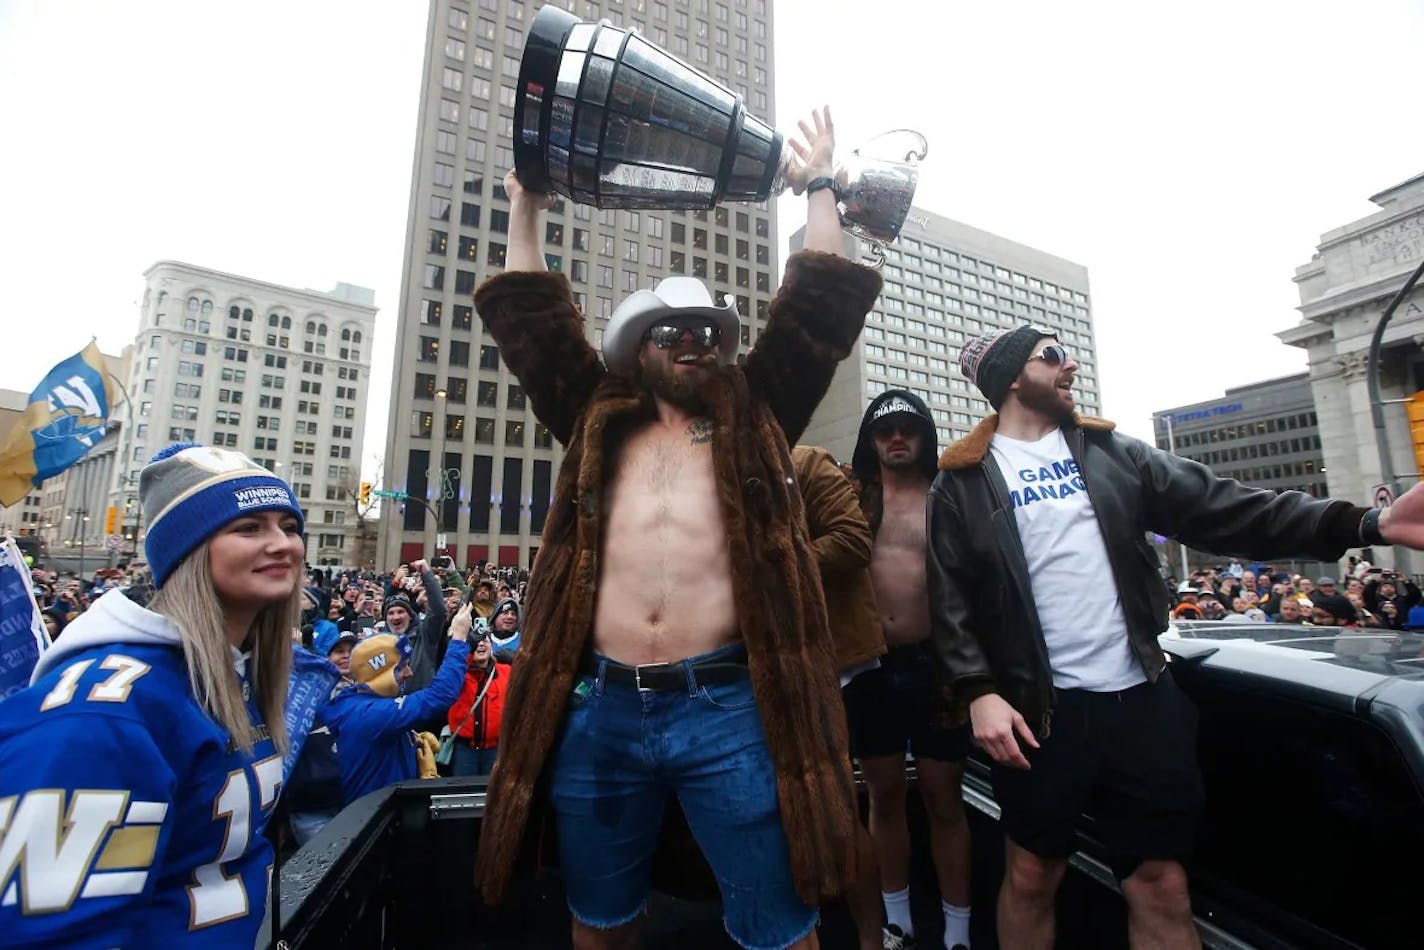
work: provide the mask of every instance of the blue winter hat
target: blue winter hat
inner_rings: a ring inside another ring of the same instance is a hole
[[[293,514],[304,532],[304,516],[295,494],[287,483],[241,453],[189,442],[171,445],[157,452],[141,472],[139,494],[146,523],[145,550],[155,588],[159,588],[184,558],[225,525],[239,517],[265,511],[281,511]]]
[[[332,650],[341,642],[348,641],[354,644],[358,641],[358,637],[353,633],[340,631],[335,623],[325,619],[314,621],[313,628],[315,634],[313,642],[313,652],[324,658],[328,657]]]

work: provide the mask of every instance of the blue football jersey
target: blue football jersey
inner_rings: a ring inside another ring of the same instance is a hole
[[[282,778],[282,761],[264,726],[251,753],[243,753],[194,700],[180,647],[124,643],[87,648],[63,660],[28,688],[0,703],[0,938],[7,947],[84,948],[253,948],[264,913],[273,853],[261,832],[276,803]],[[261,720],[249,695],[249,712],[255,725]]]

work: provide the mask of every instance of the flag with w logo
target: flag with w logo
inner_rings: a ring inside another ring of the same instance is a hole
[[[31,394],[29,404],[11,430],[0,453],[0,505],[8,507],[22,500],[32,487],[62,472],[77,462],[105,436],[112,399],[118,395],[107,371],[104,358],[94,341],[80,352],[56,365]]]

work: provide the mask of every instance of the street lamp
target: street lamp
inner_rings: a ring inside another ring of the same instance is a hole
[[[90,515],[87,509],[79,508],[65,516],[66,520],[73,520],[73,527],[70,540],[66,544],[73,547],[74,538],[77,533],[80,554],[79,576],[82,582],[85,575],[85,548],[88,523],[90,519]]]
[[[431,551],[440,541],[440,536],[445,533],[444,516],[444,485],[445,467],[444,463],[445,429],[448,417],[448,391],[444,388],[437,388],[433,395],[438,409],[433,425],[435,432],[435,449],[432,453],[431,473],[435,475],[432,488],[430,477],[427,481],[427,494],[432,494],[435,501],[435,515],[436,545],[431,545]]]
[[[1402,301],[1408,296],[1424,274],[1424,260],[1421,261],[1386,307],[1374,328],[1367,353],[1367,389],[1371,406],[1371,417],[1379,460],[1381,483],[1390,490],[1392,498],[1397,498],[1400,493],[1400,482],[1393,463],[1385,421],[1379,375],[1379,365],[1384,333],[1389,322]],[[1394,547],[1394,561],[1396,570],[1407,577],[1411,574],[1410,559],[1407,547]]]
[[[1181,565],[1180,581],[1186,581],[1190,575],[1190,571],[1186,545],[1178,539],[1173,539],[1177,544],[1179,549]],[[1159,417],[1165,422],[1168,442],[1168,450],[1173,456],[1177,454],[1174,437],[1172,418],[1170,413],[1164,413]]]
[[[124,520],[125,534],[129,533],[127,527],[130,514],[134,516],[134,523],[130,537],[130,564],[136,561],[138,556],[137,551],[139,530],[141,523],[141,508],[133,498],[127,498],[124,505],[125,513]]]

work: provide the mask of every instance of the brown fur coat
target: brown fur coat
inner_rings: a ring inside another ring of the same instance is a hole
[[[712,454],[727,537],[740,630],[747,648],[752,682],[777,777],[779,799],[797,892],[809,904],[842,892],[854,875],[855,802],[834,658],[817,568],[809,543],[789,452],[826,390],[837,362],[847,356],[882,285],[877,273],[831,255],[803,251],[790,259],[766,329],[743,367],[723,367],[703,388],[714,424]],[[587,341],[566,280],[560,274],[508,273],[487,280],[475,294],[475,305],[504,360],[526,390],[535,414],[567,448],[527,595],[521,647],[508,688],[500,755],[490,781],[475,876],[487,900],[499,901],[507,887],[547,762],[563,724],[567,699],[588,644],[596,603],[605,476],[623,432],[656,414],[652,396],[631,380],[609,373]]]

